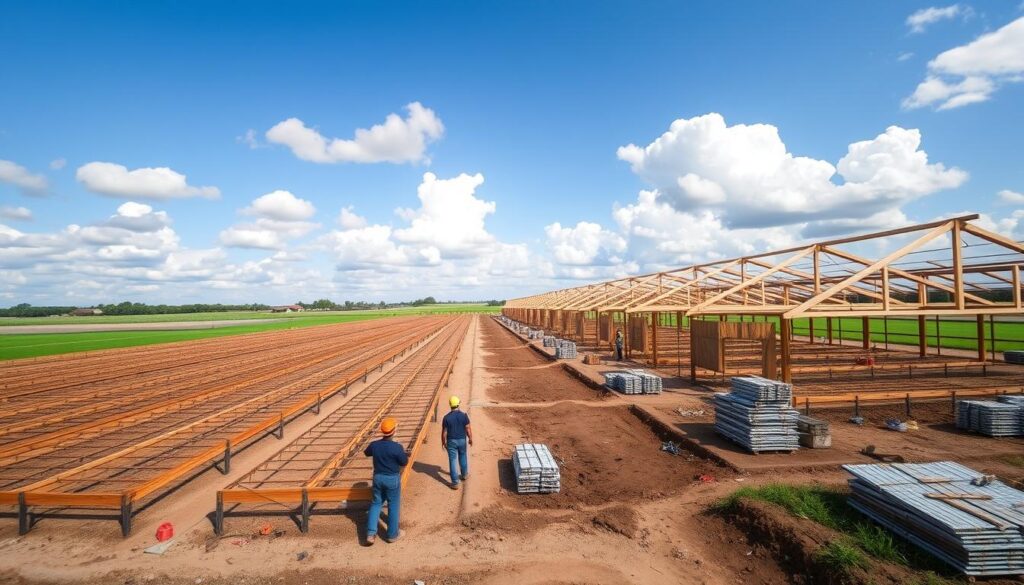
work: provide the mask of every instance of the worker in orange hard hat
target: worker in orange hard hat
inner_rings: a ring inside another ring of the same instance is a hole
[[[368,517],[366,545],[371,545],[375,543],[382,506],[387,502],[388,508],[386,542],[392,542],[400,538],[405,533],[399,529],[401,474],[401,469],[408,464],[408,456],[403,446],[393,440],[398,424],[396,419],[387,417],[380,424],[381,438],[370,443],[363,454],[373,459],[372,499]]]
[[[473,440],[469,417],[466,413],[460,410],[460,400],[458,396],[451,396],[449,400],[450,412],[443,417],[441,439],[442,447],[447,451],[449,458],[449,472],[451,481],[450,486],[453,490],[457,489],[460,481],[468,478],[469,469],[468,464],[468,445],[472,445]],[[460,474],[456,475],[456,460],[458,461]]]

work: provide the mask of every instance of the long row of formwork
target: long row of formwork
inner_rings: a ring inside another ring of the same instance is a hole
[[[366,445],[378,435],[377,426],[384,417],[394,417],[400,422],[394,438],[410,455],[410,464],[403,470],[402,481],[404,485],[424,436],[429,418],[436,408],[440,390],[445,386],[469,324],[469,317],[462,317],[409,356],[405,360],[247,474],[216,494],[215,532],[223,532],[224,517],[240,507],[289,511],[297,505],[301,532],[307,531],[311,513],[317,503],[369,500],[371,495],[372,464],[363,454]]]
[[[850,345],[840,329],[852,319],[860,320],[860,348],[863,357],[874,352],[881,334],[883,346],[898,345],[918,355],[913,374],[906,367],[907,379],[942,369],[944,378],[951,367],[979,371],[981,362],[996,360],[996,344],[1005,345],[1012,340],[997,338],[997,319],[1024,316],[1020,272],[1024,262],[1024,245],[975,225],[976,214],[893,230],[808,244],[802,246],[545,293],[508,301],[503,311],[506,316],[588,346],[611,349],[616,332],[623,334],[626,357],[645,360],[655,366],[691,366],[691,378],[697,378],[694,352],[707,356],[705,341],[686,342],[695,321],[721,323],[723,354],[735,353],[728,346],[740,347],[741,361],[753,354],[739,342],[752,340],[776,350],[777,378],[794,383],[821,364],[806,364],[805,345],[824,345],[835,359],[847,359]],[[974,328],[975,353],[951,358],[977,364],[952,365],[950,355],[943,356],[940,323],[969,321]],[[916,320],[916,334],[888,332],[889,319],[902,319],[902,330]],[[794,321],[805,328],[807,343],[795,336]],[[773,355],[760,357],[765,372],[773,366]],[[838,364],[829,364],[819,372],[839,372]],[[725,367],[717,367],[714,372],[725,375],[730,356],[726,355]],[[892,252],[879,256],[878,249],[888,249]],[[927,388],[924,381],[910,384]],[[1019,380],[1005,380],[1011,386]]]
[[[125,430],[158,418],[163,420],[176,417],[195,419],[259,395],[269,387],[279,386],[291,379],[301,380],[347,366],[364,352],[383,349],[377,338],[401,330],[401,323],[392,323],[385,327],[364,327],[345,329],[348,333],[343,343],[337,343],[337,329],[331,337],[318,338],[314,343],[297,343],[295,348],[268,348],[262,358],[231,359],[202,368],[185,368],[190,375],[183,376],[176,372],[147,378],[144,384],[128,385],[107,382],[100,385],[84,383],[77,387],[64,389],[66,397],[49,399],[47,408],[25,410],[33,404],[14,399],[0,408],[0,466],[95,438],[114,428],[123,436]],[[427,322],[412,328],[429,327]]]
[[[64,423],[56,420],[54,431],[45,426],[26,429],[34,434],[0,444],[0,505],[17,505],[20,531],[25,532],[46,512],[59,507],[66,516],[69,509],[117,510],[124,534],[130,532],[132,515],[141,506],[183,482],[203,467],[214,462],[227,474],[233,452],[270,433],[283,438],[285,424],[308,410],[319,411],[321,403],[337,393],[346,393],[349,386],[436,334],[454,317],[429,317],[318,327],[306,331],[318,340],[318,346],[305,346],[306,354],[292,356],[292,364],[281,364],[277,374],[219,385],[177,386],[177,398],[153,401],[124,396],[127,407],[109,415],[86,408]],[[268,349],[267,359],[271,361],[278,348]]]

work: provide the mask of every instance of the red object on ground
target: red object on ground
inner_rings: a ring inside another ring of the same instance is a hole
[[[174,533],[173,525],[169,522],[165,522],[160,525],[157,530],[156,535],[156,539],[160,542],[165,541],[173,537]]]
[[[715,481],[715,479],[713,475],[707,474],[702,474],[698,476],[698,480],[704,483],[711,483]]]
[[[856,365],[875,365],[875,361],[873,357],[862,357],[856,359]]]

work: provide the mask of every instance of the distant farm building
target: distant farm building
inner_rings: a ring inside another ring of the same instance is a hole
[[[102,315],[103,311],[99,309],[93,308],[77,308],[72,310],[69,314],[71,316],[93,316]]]
[[[276,313],[281,313],[300,312],[304,311],[304,307],[297,305],[289,305],[285,306],[275,306],[271,308],[271,312]]]

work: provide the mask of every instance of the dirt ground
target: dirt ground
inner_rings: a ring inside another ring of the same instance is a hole
[[[308,534],[301,534],[283,507],[267,506],[250,515],[228,517],[223,538],[214,536],[207,516],[213,509],[213,493],[234,479],[211,470],[139,516],[132,537],[121,539],[115,522],[45,519],[28,535],[18,537],[14,519],[0,520],[0,583],[33,585],[69,583],[143,585],[229,584],[304,585],[395,583],[521,585],[664,583],[739,584],[808,583],[776,542],[707,509],[739,487],[781,480],[839,485],[847,479],[837,466],[809,470],[794,465],[744,474],[689,453],[672,455],[661,450],[661,438],[629,409],[640,403],[675,424],[708,424],[713,413],[700,393],[686,391],[646,397],[604,396],[532,350],[489,317],[478,317],[470,328],[445,394],[457,394],[472,421],[474,444],[470,450],[470,477],[456,492],[448,488],[446,452],[441,448],[439,425],[433,424],[403,494],[402,525],[407,534],[397,542],[362,546],[366,506],[323,506],[314,511]],[[510,456],[514,445],[527,441],[547,443],[562,466],[562,491],[558,494],[519,496],[514,491]],[[144,554],[158,523],[173,520],[177,533],[174,545],[162,556]],[[237,473],[243,473],[281,446],[275,439],[265,439],[232,463]],[[949,423],[923,406],[918,419],[928,428]],[[849,414],[821,411],[838,429]],[[257,534],[263,522],[274,527],[269,537]],[[847,431],[853,434],[875,432],[867,425]],[[866,414],[871,422],[885,414],[881,410]],[[1009,469],[1021,468],[995,458]]]

